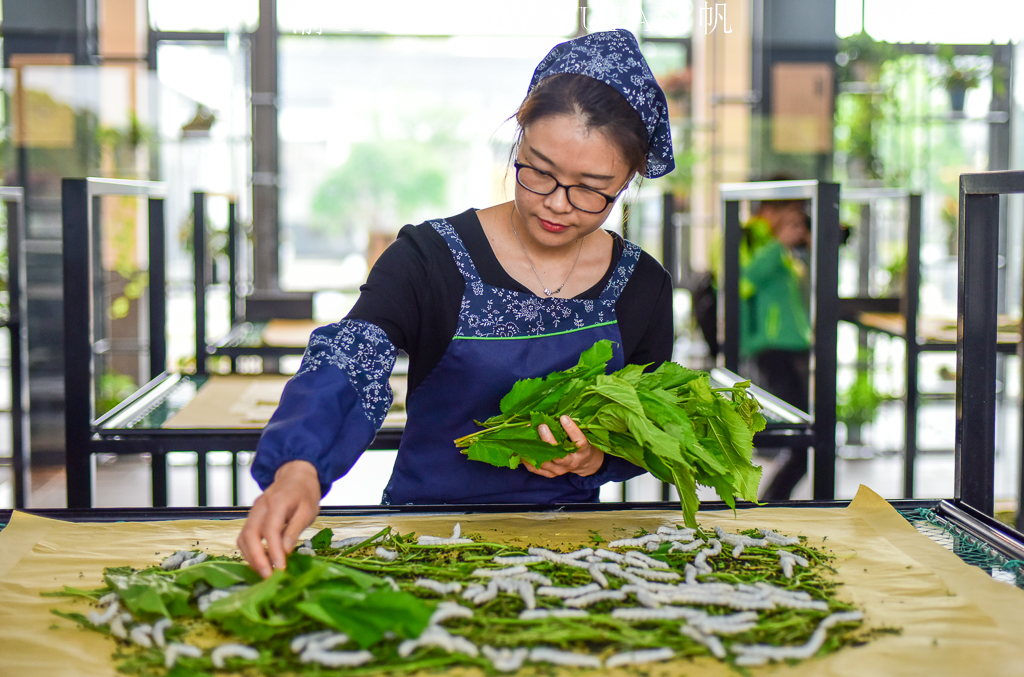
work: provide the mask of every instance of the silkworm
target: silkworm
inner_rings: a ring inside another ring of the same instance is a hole
[[[381,579],[390,586],[393,591],[398,592],[400,591],[400,588],[395,580],[390,576],[386,576]]]
[[[678,542],[674,543],[669,549],[667,553],[671,554],[675,552],[690,552],[704,545],[705,541],[702,539],[697,539],[686,543]]]
[[[706,548],[698,552],[694,560],[693,565],[699,574],[706,574],[712,572],[711,566],[707,564],[706,560],[709,552]]]
[[[660,536],[656,534],[648,534],[637,538],[621,539],[608,543],[608,548],[641,547],[653,540],[660,542]]]
[[[470,539],[462,538],[443,538],[431,536],[419,536],[417,542],[418,545],[428,545],[432,546],[439,545],[452,545],[471,544],[474,542]]]
[[[535,647],[529,651],[529,661],[534,662],[552,663],[556,665],[587,668],[601,668],[601,661],[599,657],[595,656],[564,651],[546,647]]]
[[[717,539],[709,539],[707,542],[708,547],[706,551],[708,556],[716,556],[720,554],[722,550],[722,543]]]
[[[226,667],[225,662],[227,658],[240,658],[244,660],[253,661],[259,658],[259,651],[249,646],[238,644],[224,644],[214,649],[211,653],[211,659],[215,668],[222,669]]]
[[[295,636],[290,643],[290,648],[293,653],[300,653],[306,649],[309,644],[314,643],[320,640],[330,637],[335,634],[333,630],[322,630]]]
[[[88,617],[89,621],[94,625],[99,626],[108,624],[120,611],[120,602],[116,599],[111,602],[107,608],[102,614],[98,612],[94,611],[89,612]]]
[[[194,557],[187,559],[180,564],[179,570],[182,570],[197,564],[201,563],[207,559],[208,554],[204,552],[202,553],[197,553]]]
[[[170,669],[176,664],[178,657],[183,656],[187,657],[198,658],[202,656],[202,650],[198,647],[190,645],[177,643],[172,643],[167,646],[164,652],[164,660],[165,668]]]
[[[602,571],[595,566],[592,566],[587,569],[594,581],[602,588],[608,588],[609,584],[606,577]]]
[[[593,583],[582,586],[574,587],[562,587],[544,586],[537,589],[536,594],[542,596],[547,596],[563,598],[567,598],[576,597],[601,590],[600,584]]]
[[[539,620],[549,618],[574,618],[587,617],[588,613],[582,609],[531,609],[522,611],[519,616],[519,620]]]
[[[166,645],[164,633],[172,625],[172,621],[167,618],[161,618],[154,623],[152,627],[152,636],[154,644],[158,647],[162,648]]]
[[[395,561],[398,557],[397,551],[389,550],[381,546],[377,546],[375,550],[376,556],[386,561],[390,562]]]
[[[462,584],[457,582],[443,583],[431,579],[421,578],[414,581],[414,586],[430,590],[440,595],[456,594],[462,591]]]
[[[532,610],[536,608],[535,594],[533,586],[528,581],[522,581],[518,587],[518,593],[524,604],[528,610]]]
[[[459,652],[475,657],[479,655],[479,650],[473,643],[464,637],[452,635],[439,625],[428,625],[417,640],[405,640],[399,645],[398,652],[401,657],[405,658],[412,654],[416,649],[425,646],[437,646],[450,653]]]
[[[694,528],[677,528],[665,526],[658,527],[657,532],[660,535],[679,536],[681,537],[694,536],[696,532]]]
[[[497,579],[492,579],[486,588],[475,596],[471,600],[475,605],[479,606],[494,599],[497,595],[498,591]]]
[[[603,563],[604,559],[596,555],[589,555],[584,558],[584,560],[590,563]]]
[[[612,600],[621,601],[625,599],[626,593],[619,590],[604,590],[575,597],[568,598],[564,601],[564,605],[576,608],[588,606],[595,603],[606,600]]]
[[[330,547],[333,549],[346,549],[368,540],[373,535],[366,535],[362,536],[354,536],[331,542]],[[371,543],[379,541],[381,538],[376,538]]]
[[[372,653],[366,650],[350,652],[333,652],[321,650],[316,650],[304,652],[300,658],[300,662],[307,663],[314,662],[325,667],[356,667],[372,661],[374,657]]]
[[[733,534],[726,532],[721,526],[716,526],[714,530],[719,539],[729,545],[742,545],[750,547],[765,547],[768,543],[766,538],[756,539],[740,534]]]
[[[790,559],[801,566],[806,568],[810,565],[807,559],[801,556],[791,552],[783,550],[778,550],[778,556],[782,559]]]
[[[542,557],[531,555],[526,555],[522,556],[497,556],[492,559],[492,563],[503,565],[521,565],[537,563],[544,561]]]
[[[542,548],[536,547],[532,547],[527,550],[530,555],[541,557],[543,559],[551,562],[568,566],[573,566],[582,568],[586,568],[590,565],[586,562],[573,559],[561,554]]]
[[[624,563],[628,563],[628,560],[633,559],[646,563],[649,568],[658,569],[671,569],[670,565],[660,560],[648,556],[639,552],[633,551],[626,554]]]
[[[780,567],[785,577],[788,579],[792,578],[794,574],[794,568],[795,560],[788,558],[780,558]]]
[[[197,599],[197,604],[198,608],[201,613],[205,613],[212,604],[217,601],[230,596],[236,592],[249,587],[245,585],[238,585],[227,588],[219,589],[215,589]]]
[[[119,600],[119,596],[117,592],[111,592],[99,598],[96,602],[101,606],[107,606],[115,601]]]
[[[563,556],[572,559],[577,559],[586,557],[594,554],[594,550],[590,547],[586,547],[569,553],[564,554]]]
[[[624,608],[616,609],[611,613],[612,618],[627,621],[672,620],[688,619],[698,611],[681,607],[673,607],[650,608]]]
[[[109,625],[110,633],[114,636],[120,639],[128,639],[128,634],[126,628],[125,630],[124,622],[120,616],[116,616],[110,621]]]
[[[656,570],[635,568],[628,568],[624,571],[649,580],[662,581],[672,581],[681,579],[679,574],[673,571]]]
[[[675,653],[671,648],[665,648],[630,651],[612,655],[605,660],[605,667],[609,669],[629,665],[637,665],[668,660],[674,657]]]
[[[839,622],[855,622],[863,619],[863,613],[859,611],[850,612],[838,612],[833,614],[821,621],[808,641],[802,645],[777,647],[769,645],[732,645],[733,652],[743,657],[749,656],[778,661],[788,659],[807,659],[813,656],[821,647],[827,637],[827,630]]]
[[[460,538],[461,534],[461,524],[458,522],[454,525],[451,538],[455,539]]]
[[[152,626],[148,624],[141,624],[134,627],[129,633],[129,639],[134,643],[145,648],[150,648],[153,644],[151,634],[152,630]]]
[[[661,544],[659,542],[651,541],[645,545],[645,549],[649,552],[655,552],[659,548]]]
[[[630,551],[624,559],[621,565],[628,567],[641,568],[650,568],[649,564],[635,555],[640,554],[635,551]]]
[[[698,573],[696,567],[689,563],[688,562],[684,568],[684,573],[685,583],[688,585],[696,585],[697,583],[696,577]]]
[[[508,568],[500,569],[495,569],[479,568],[473,571],[472,576],[477,577],[501,577],[510,576],[527,573],[528,569],[523,565],[519,565]]]
[[[706,647],[718,659],[726,659],[726,651],[722,643],[716,636],[704,634],[697,629],[687,625],[683,625],[680,629],[681,633],[687,636]]]
[[[608,560],[619,563],[622,563],[625,558],[622,554],[611,551],[604,549],[598,549],[595,553],[595,555],[601,557],[606,560]]]
[[[798,537],[790,537],[784,536],[766,528],[762,528],[760,531],[763,537],[771,543],[782,546],[786,546],[799,545],[800,541]]]
[[[731,554],[733,558],[739,559],[744,551],[744,544],[738,544],[733,547]]]
[[[296,551],[297,554],[311,556],[315,556],[315,551],[311,548],[303,547],[299,547]]]
[[[431,625],[437,625],[447,620],[454,618],[472,618],[474,614],[472,610],[457,603],[451,602],[442,602],[432,614],[429,623]]]
[[[518,648],[514,649],[506,648],[498,649],[488,646],[483,646],[481,651],[486,658],[490,660],[495,669],[502,672],[513,672],[519,670],[523,663],[527,658],[530,651],[526,648]]]
[[[462,594],[462,598],[465,599],[470,600],[486,590],[485,586],[478,584],[473,584],[468,587],[464,590]]]
[[[327,636],[310,640],[303,649],[303,653],[310,652],[326,652],[334,648],[348,643],[350,640],[349,636],[344,633],[334,632],[329,632]]]
[[[178,551],[164,559],[160,565],[163,570],[176,570],[190,553],[187,551],[181,550],[183,551]]]
[[[637,601],[644,607],[651,609],[660,608],[661,604],[656,595],[649,591],[642,589],[638,589],[633,593]]]
[[[302,547],[313,549],[312,540],[310,539],[304,539],[302,543]]]
[[[527,571],[528,572],[511,576],[509,578],[516,580],[528,581],[534,583],[544,586],[548,586],[552,585],[551,579],[539,573]]]

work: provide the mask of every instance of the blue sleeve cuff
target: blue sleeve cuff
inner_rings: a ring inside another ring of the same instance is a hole
[[[586,477],[574,474],[569,475],[570,482],[578,488],[586,490],[596,489],[609,482],[622,482],[647,472],[642,468],[632,464],[625,460],[606,453],[601,469],[596,473]]]
[[[299,370],[285,387],[279,406],[261,435],[252,469],[253,477],[264,491],[273,481],[275,473],[283,464],[293,460],[307,460],[317,469],[322,495],[326,494],[333,482],[348,472],[372,441],[391,405],[393,398],[389,382],[397,351],[380,328],[364,321],[347,320],[315,330],[313,334]]]

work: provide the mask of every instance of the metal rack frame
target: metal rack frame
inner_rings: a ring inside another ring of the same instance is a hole
[[[30,481],[30,428],[29,421],[27,315],[25,255],[24,247],[26,222],[25,215],[24,188],[10,187],[0,187],[0,200],[5,204],[7,212],[8,305],[9,315],[2,325],[8,328],[10,339],[11,417],[12,463],[15,508],[24,509]]]
[[[989,516],[994,510],[996,389],[998,256],[999,250],[999,195],[1024,193],[1024,170],[961,174],[959,188],[957,369],[955,455],[956,473],[953,496]],[[1018,495],[1024,497],[1024,468],[1020,468]],[[1017,527],[1024,528],[1024,512],[1018,506]]]
[[[838,299],[838,250],[840,243],[839,184],[816,181],[777,181],[720,184],[719,188],[723,205],[722,279],[719,284],[719,343],[725,368],[734,371],[739,369],[740,341],[740,271],[739,251],[742,234],[739,212],[740,201],[792,199],[811,200],[811,310],[809,319],[813,329],[811,411],[810,433],[814,450],[813,477],[813,497],[820,500],[833,498],[835,494],[835,462],[836,390]]]

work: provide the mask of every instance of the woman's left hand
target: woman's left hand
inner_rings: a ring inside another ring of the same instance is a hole
[[[604,452],[592,446],[579,428],[569,416],[563,415],[559,420],[568,437],[576,444],[578,451],[569,454],[563,458],[545,462],[540,467],[535,467],[524,460],[523,465],[531,472],[546,477],[552,478],[568,473],[574,473],[581,476],[591,476],[600,470],[604,460]],[[541,439],[550,444],[558,443],[548,426],[541,424],[538,429]]]

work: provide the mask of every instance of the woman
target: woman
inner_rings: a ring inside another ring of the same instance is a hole
[[[497,413],[499,401],[517,380],[574,366],[581,352],[603,338],[616,344],[611,368],[669,360],[672,342],[671,279],[663,268],[637,247],[602,229],[615,199],[637,174],[657,178],[674,168],[665,99],[629,31],[619,30],[585,36],[556,46],[536,69],[527,97],[515,115],[521,131],[513,152],[517,183],[514,201],[403,229],[372,269],[359,299],[347,319],[314,332],[298,373],[289,383],[257,449],[252,473],[265,491],[255,502],[237,543],[248,561],[263,577],[284,566],[286,553],[318,514],[319,500],[333,481],[347,472],[372,440],[392,402],[388,381],[398,348],[410,354],[406,428],[383,503],[549,503],[597,500],[600,484],[633,478],[643,470],[592,447],[568,416],[559,421],[579,450],[562,459],[512,470],[467,460],[452,441],[477,429],[475,422]],[[540,438],[554,444],[552,432],[542,425]]]

